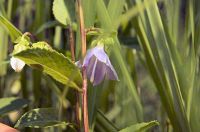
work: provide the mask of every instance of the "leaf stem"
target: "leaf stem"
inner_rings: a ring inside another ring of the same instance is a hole
[[[86,69],[84,68],[82,68],[83,83],[82,90],[83,90],[82,95],[82,102],[83,116],[84,132],[89,132],[88,114],[87,98],[87,76]],[[77,0],[78,14],[80,25],[81,42],[82,50],[82,57],[83,59],[86,53],[86,36],[84,24],[83,12],[81,4],[81,0]]]

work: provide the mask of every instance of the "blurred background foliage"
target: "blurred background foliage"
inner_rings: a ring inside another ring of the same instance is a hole
[[[117,131],[132,125],[143,122],[150,122],[147,126],[150,125],[152,120],[157,120],[159,125],[149,130],[154,131],[196,132],[200,130],[199,121],[200,117],[199,90],[199,35],[200,31],[199,20],[199,10],[200,2],[197,0],[135,0],[82,0],[83,11],[84,13],[85,27],[89,30],[87,36],[87,47],[89,48],[94,44],[96,40],[101,40],[106,46],[106,50],[109,55],[111,61],[119,76],[119,82],[106,80],[101,84],[95,87],[89,82],[88,104],[90,129],[98,132]],[[10,68],[9,59],[13,49],[13,41],[22,33],[29,32],[35,36],[31,38],[31,42],[45,41],[55,49],[70,58],[70,52],[69,37],[72,29],[76,45],[75,47],[76,61],[80,59],[81,48],[80,41],[79,23],[76,13],[76,2],[73,0],[0,0],[0,97],[18,97],[23,98],[18,105],[0,115],[2,122],[11,126],[14,126],[19,118],[26,112],[35,109],[35,113],[39,112],[36,108],[43,108],[54,107],[58,112],[51,115],[58,114],[58,119],[69,123],[65,127],[43,128],[24,128],[19,130],[24,131],[76,131],[75,110],[75,105],[76,101],[75,90],[56,81],[52,78],[38,70],[26,66],[21,73],[16,73]],[[9,20],[17,29],[13,30],[7,25],[4,19]],[[0,114],[3,107],[8,106],[3,99],[4,104],[0,110]],[[123,131],[133,131],[132,127]],[[152,126],[158,123],[154,122]],[[23,107],[23,109],[15,110]]]

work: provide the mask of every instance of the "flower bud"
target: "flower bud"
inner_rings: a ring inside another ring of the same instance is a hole
[[[20,72],[23,68],[25,66],[25,62],[17,58],[13,57],[10,59],[10,64],[13,69],[17,72]]]

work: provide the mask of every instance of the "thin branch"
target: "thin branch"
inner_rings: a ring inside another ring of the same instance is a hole
[[[84,132],[89,132],[88,114],[87,96],[87,76],[86,69],[84,68],[82,68],[83,83],[82,90],[83,90],[82,95],[82,102],[83,114],[84,128]],[[83,59],[86,53],[86,36],[84,24],[83,12],[81,4],[81,0],[77,0],[78,11],[78,15],[80,24],[80,29],[81,39],[82,53],[82,57]]]
[[[71,25],[69,27],[69,39],[71,54],[71,58],[74,63],[75,61],[75,51],[74,53],[75,49],[74,47],[75,47],[74,41],[74,37]]]
[[[69,39],[71,54],[71,58],[74,63],[75,61],[75,47],[74,38],[73,31],[71,25],[69,27]],[[79,101],[79,92],[75,90],[76,102],[76,122],[79,127],[80,125],[80,121],[79,110],[80,106]]]

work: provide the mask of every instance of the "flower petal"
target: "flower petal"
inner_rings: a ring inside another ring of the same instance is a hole
[[[104,63],[106,63],[107,59],[109,59],[102,46],[98,46],[93,49],[94,54],[98,59],[100,61]]]
[[[105,52],[103,46],[96,46],[96,47],[88,51],[84,59],[83,63],[83,67],[86,67],[87,73],[87,75],[91,82],[95,86],[99,84],[103,81],[104,77],[106,76],[107,79],[114,80],[118,80],[118,78],[117,74],[112,65],[109,59],[109,58]]]
[[[95,72],[95,78],[93,84],[93,86],[95,86],[101,83],[104,79],[106,72],[106,65],[100,61],[98,61],[97,64]]]
[[[88,66],[90,60],[93,55],[97,57],[99,61],[106,63],[106,60],[109,59],[105,52],[104,51],[103,47],[101,46],[96,46],[95,48],[88,50],[83,62],[83,66]]]
[[[106,79],[115,80],[119,80],[118,77],[118,76],[115,70],[112,65],[108,66],[107,65],[106,72]]]
[[[106,71],[106,64],[105,64],[100,61],[94,56],[91,57],[93,58],[91,58],[88,66],[87,67],[87,75],[90,80],[91,84],[92,82],[94,87],[95,86],[99,84],[103,81]]]
[[[93,83],[95,79],[95,75],[97,63],[97,60],[94,56],[95,60],[94,63],[90,63],[90,65],[93,65],[93,67],[91,71],[91,73],[89,77],[91,82]]]
[[[91,58],[86,68],[87,72],[87,75],[89,79],[93,73],[94,65],[97,58],[95,56],[91,57]]]
[[[10,62],[11,66],[16,72],[20,72],[23,68],[25,66],[25,62],[17,58],[13,57],[10,59]]]
[[[89,50],[88,50],[86,55],[83,61],[83,66],[87,67],[89,64],[89,62],[91,58],[94,54],[92,49],[91,49]]]
[[[119,80],[118,77],[117,73],[116,72],[109,59],[109,57],[106,62],[107,67],[106,71],[107,69],[106,75],[107,79],[114,80]]]

